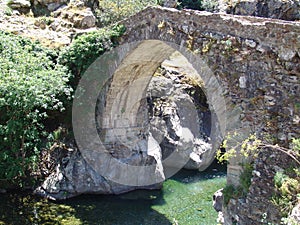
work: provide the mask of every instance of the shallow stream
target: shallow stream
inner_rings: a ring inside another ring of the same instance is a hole
[[[212,196],[215,191],[225,186],[226,179],[225,168],[219,166],[215,164],[210,167],[207,171],[203,172],[182,170],[163,184],[162,190],[150,191],[140,190],[117,196],[110,195],[106,196],[102,195],[83,195],[65,201],[55,202],[35,197],[25,193],[13,193],[0,195],[0,224],[68,224],[72,225],[83,224],[116,225],[169,225],[173,224],[184,225],[216,225],[217,214],[212,207]]]

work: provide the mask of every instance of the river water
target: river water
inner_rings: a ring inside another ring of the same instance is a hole
[[[204,172],[182,170],[171,178],[164,182],[162,190],[149,191],[145,190],[140,190],[117,196],[111,195],[83,195],[67,200],[58,202],[54,202],[29,195],[28,193],[11,193],[0,196],[0,224],[66,224],[73,225],[82,224],[117,225],[170,225],[174,224],[185,225],[216,225],[217,214],[212,207],[212,196],[215,191],[225,186],[226,180],[225,168],[214,164]]]

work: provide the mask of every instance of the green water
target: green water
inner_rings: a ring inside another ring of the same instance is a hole
[[[1,200],[0,205],[0,224],[68,224],[72,225],[81,224],[122,225],[165,225],[169,224],[190,225],[216,225],[217,214],[212,207],[212,196],[215,191],[225,186],[225,172],[214,172],[212,166],[208,171],[200,173],[201,172],[183,170],[173,177],[165,182],[162,190],[152,191],[140,190],[117,196],[91,195],[84,195],[71,199],[59,202],[54,202],[32,196],[27,194],[13,193],[4,195],[0,195]]]

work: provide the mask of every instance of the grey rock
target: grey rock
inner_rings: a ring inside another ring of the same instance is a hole
[[[298,203],[292,210],[291,214],[288,218],[289,220],[288,225],[300,224],[300,203]]]
[[[137,187],[123,185],[107,180],[102,176],[97,173],[86,161],[78,151],[72,151],[69,155],[62,158],[57,166],[55,171],[49,176],[47,178],[40,187],[37,188],[34,193],[38,195],[46,197],[53,200],[58,200],[65,199],[79,195],[84,193],[87,194],[120,194],[137,189]],[[138,188],[155,189],[161,188],[161,184],[160,183],[145,187],[140,187]]]
[[[217,212],[221,212],[222,211],[223,203],[223,189],[220,189],[214,193],[213,198],[213,206],[214,208]]]
[[[26,8],[30,8],[31,6],[31,5],[30,1],[26,0],[11,0],[9,3],[10,7],[13,9]]]
[[[30,1],[26,0],[13,0],[8,3],[9,7],[20,12],[21,13],[28,13],[30,9],[31,5]]]
[[[178,3],[178,1],[176,0],[164,0],[163,7],[174,8],[176,8]]]
[[[57,10],[59,11],[55,13],[56,17],[59,17],[72,23],[75,28],[84,29],[95,27],[96,23],[96,18],[92,12],[90,8],[85,8],[77,9],[75,10],[69,7],[64,7]]]
[[[96,18],[92,12],[90,8],[86,8],[86,10],[82,11],[79,12],[74,19],[74,25],[77,29],[78,28],[84,29],[94,27],[96,24]]]
[[[51,12],[55,11],[56,10],[62,6],[63,4],[59,2],[55,2],[51,3],[47,5],[47,9]]]
[[[292,49],[284,48],[280,48],[279,51],[279,55],[278,53],[279,58],[285,61],[289,61],[293,59],[295,57],[296,53],[296,51]]]

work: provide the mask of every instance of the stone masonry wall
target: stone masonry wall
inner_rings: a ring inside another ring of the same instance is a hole
[[[264,137],[271,143],[275,142],[288,147],[292,138],[299,137],[300,129],[300,101],[299,97],[300,59],[300,22],[288,22],[272,19],[216,14],[186,10],[180,11],[155,7],[147,9],[121,23],[126,27],[126,31],[120,42],[120,44],[153,39],[181,46],[177,49],[183,53],[186,49],[201,58],[213,73],[220,85],[221,94],[226,100],[226,113],[222,112],[218,114],[218,122],[226,120],[226,134],[236,131],[239,135],[233,144],[239,143],[250,133],[256,132],[260,137]],[[279,222],[278,210],[269,203],[274,173],[274,165],[284,168],[288,163],[287,157],[270,150],[266,150],[256,163],[256,170],[260,172],[253,176],[249,194],[246,199],[230,202],[225,214],[225,224],[262,224],[262,213],[267,216],[268,221]],[[228,171],[228,183],[238,185],[241,168],[239,164],[244,160],[239,156],[229,162]],[[213,102],[214,97],[217,93],[205,86],[210,82],[204,77],[203,91],[209,96],[208,101],[212,111],[218,111],[217,102]],[[190,58],[190,62],[202,77],[203,73],[197,61]]]

